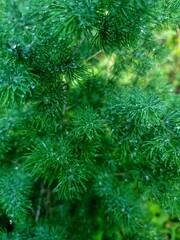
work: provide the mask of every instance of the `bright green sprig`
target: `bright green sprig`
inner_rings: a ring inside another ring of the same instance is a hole
[[[29,200],[32,188],[32,182],[30,181],[30,177],[23,171],[17,167],[15,167],[15,169],[5,173],[2,173],[0,179],[1,179],[0,194],[0,205],[9,218],[10,220],[10,224],[13,224],[14,221],[22,221],[26,216],[31,207],[31,203],[30,200]]]
[[[48,185],[55,184],[54,190],[57,191],[60,196],[70,198],[75,196],[80,198],[80,193],[86,190],[85,181],[87,180],[85,170],[83,167],[82,163],[78,162],[78,158],[77,160],[75,155],[73,157],[71,148],[66,140],[62,138],[59,138],[56,143],[49,141],[46,142],[42,141],[35,147],[32,150],[28,155],[25,164],[25,169],[31,172],[32,176],[36,178],[40,178],[48,182]]]

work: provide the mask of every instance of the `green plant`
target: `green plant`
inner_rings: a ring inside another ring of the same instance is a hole
[[[179,167],[180,163],[180,149],[179,145],[180,123],[179,95],[175,94],[173,86],[167,83],[167,74],[162,67],[169,50],[159,35],[162,29],[178,29],[179,10],[180,4],[178,0],[130,0],[126,1],[108,0],[53,1],[19,0],[2,0],[0,4],[1,18],[1,44],[0,57],[1,61],[0,80],[0,129],[1,133],[0,150],[1,173],[0,178],[0,239],[29,239],[33,240],[46,239],[96,240],[147,239],[166,239],[167,233],[153,221],[154,216],[149,205],[158,204],[159,208],[171,218],[180,217]],[[178,222],[173,231],[173,239],[178,239]]]

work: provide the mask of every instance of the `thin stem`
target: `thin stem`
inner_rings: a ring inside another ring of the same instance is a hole
[[[104,52],[102,49],[100,50],[86,59],[82,62],[85,63],[87,62],[98,55]]]
[[[42,184],[41,186],[39,200],[38,199],[38,204],[35,217],[35,221],[38,222],[40,215],[41,211],[42,197],[42,196],[44,192],[44,185]]]
[[[123,173],[113,173],[114,176],[125,176],[127,174]]]
[[[47,211],[46,214],[52,216],[51,200],[51,190],[49,189],[47,189],[47,198],[46,207]]]

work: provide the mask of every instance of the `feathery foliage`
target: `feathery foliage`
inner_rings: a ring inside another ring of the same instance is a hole
[[[0,181],[0,238],[14,240],[68,239],[105,240],[139,239],[144,240],[159,239],[167,239],[170,230],[172,240],[179,239],[180,195],[180,148],[179,144],[180,126],[180,101],[179,96],[171,83],[178,81],[178,75],[166,69],[171,50],[168,44],[167,37],[163,37],[162,30],[173,31],[178,39],[180,4],[179,0],[82,0],[56,1],[42,0],[0,0],[0,18],[1,39],[0,60],[1,64],[0,75],[0,159],[1,170]],[[157,205],[160,210],[159,219],[154,212]],[[176,58],[174,64],[179,65]]]

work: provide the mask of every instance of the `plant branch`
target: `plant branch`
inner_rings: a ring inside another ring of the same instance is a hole
[[[94,54],[90,56],[86,59],[82,62],[85,63],[92,59],[93,58],[94,58],[98,55],[104,52],[102,49],[100,50]]]

